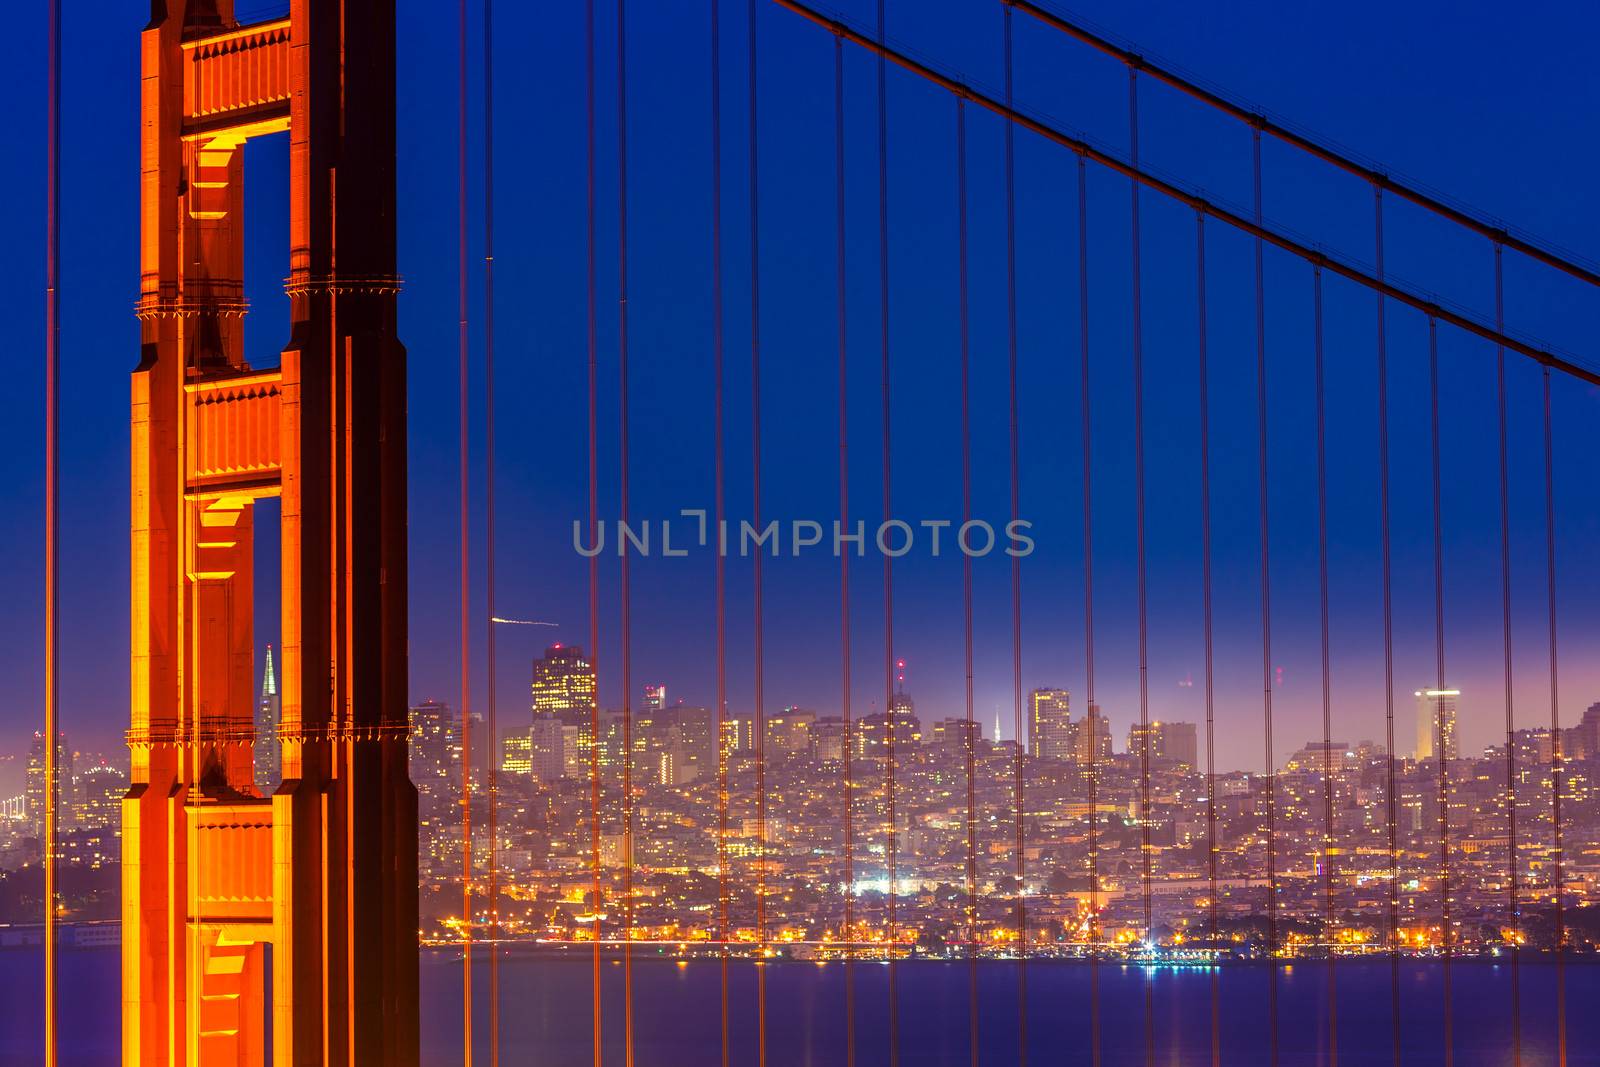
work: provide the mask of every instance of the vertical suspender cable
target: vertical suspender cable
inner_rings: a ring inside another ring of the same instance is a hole
[[[1327,954],[1327,1054],[1330,1067],[1338,1067],[1338,1016],[1334,932],[1337,925],[1335,913],[1334,834],[1334,768],[1332,742],[1331,676],[1329,638],[1329,596],[1328,573],[1326,407],[1323,314],[1323,278],[1321,266],[1315,266],[1313,272],[1314,334],[1316,395],[1317,474],[1322,717],[1323,735],[1323,797],[1324,837],[1322,853],[1324,908],[1323,939]]]
[[[1141,735],[1139,805],[1143,936],[1147,944],[1153,942],[1152,916],[1151,815],[1150,753],[1151,745],[1148,693],[1147,570],[1145,507],[1144,428],[1141,261],[1140,256],[1140,186],[1136,181],[1130,185],[1130,242],[1132,309],[1132,364],[1135,422],[1135,476],[1138,625],[1139,721]],[[1155,1067],[1153,971],[1147,968],[1144,977],[1144,1038],[1146,1067]],[[1138,168],[1137,68],[1129,67],[1130,161]]]
[[[626,1067],[633,1067],[635,1045],[633,999],[633,951],[635,904],[633,881],[633,840],[634,824],[632,771],[634,758],[632,711],[630,553],[619,539],[621,608],[620,613],[621,634],[620,657],[623,713],[622,810],[623,887],[624,1053]],[[617,105],[618,171],[619,459],[620,498],[619,531],[629,522],[629,366],[627,162],[627,122],[626,1],[617,0]]]
[[[586,153],[587,209],[586,228],[587,250],[586,306],[587,378],[587,509],[591,543],[599,547],[597,400],[597,346],[596,141],[596,73],[595,0],[586,0]],[[601,731],[599,707],[599,552],[588,558],[588,599],[590,668],[593,674],[589,745],[592,948],[591,998],[593,1067],[601,1067],[603,1058],[602,943],[602,915],[605,911],[601,861]]]
[[[44,1057],[46,1067],[55,1067],[57,1060],[56,1020],[57,1000],[56,920],[59,745],[59,487],[58,464],[59,415],[60,109],[61,59],[61,0],[50,0],[48,15],[46,238],[45,411],[44,692],[45,715],[44,784]]]
[[[1013,764],[1015,877],[1018,886],[1014,903],[1019,948],[1018,981],[1018,1060],[1020,1067],[1027,1067],[1027,963],[1029,951],[1025,887],[1026,865],[1022,679],[1021,556],[1011,555],[1011,577],[1014,759]],[[1020,518],[1017,295],[1016,290],[1016,203],[1015,192],[1014,123],[1007,122],[1004,129],[1006,205],[1006,221],[1010,482],[1010,519],[1015,524]],[[1013,72],[1012,9],[1008,4],[1004,9],[1004,70],[1006,106],[1013,106]]]
[[[1506,803],[1508,833],[1507,894],[1508,916],[1513,935],[1510,946],[1511,964],[1511,999],[1512,1067],[1522,1067],[1520,955],[1521,925],[1519,890],[1516,782],[1517,767],[1514,710],[1511,614],[1511,564],[1509,530],[1509,489],[1507,435],[1507,401],[1504,345],[1496,345],[1497,401],[1500,487],[1500,518],[1503,636],[1504,640]],[[1503,267],[1503,247],[1497,242],[1494,246],[1494,274],[1496,331],[1504,332]]]
[[[756,920],[759,958],[757,972],[757,1055],[759,1067],[765,1067],[767,1055],[767,915],[768,867],[765,780],[765,743],[763,613],[763,560],[759,549],[753,557],[753,626],[756,786],[757,875]],[[760,338],[758,117],[757,42],[757,0],[748,0],[748,24],[749,168],[752,446],[752,520],[759,530],[762,512]]]
[[[849,571],[849,551],[840,551],[840,605],[843,804],[843,822],[845,862],[843,935],[845,948],[846,1024],[846,1066],[855,1067],[854,885],[855,871],[851,654]],[[834,42],[835,110],[836,279],[838,386],[838,441],[840,528],[847,531],[849,522],[848,373],[847,314],[846,177],[843,37],[836,34]]]
[[[883,572],[885,706],[888,725],[886,749],[886,804],[889,830],[886,846],[888,884],[886,926],[888,949],[888,1030],[890,1067],[899,1067],[896,929],[896,899],[898,891],[894,777],[896,760],[894,718],[893,593],[891,556],[883,553]],[[886,59],[882,51],[886,34],[884,0],[877,0],[877,33],[879,48],[877,67],[879,216],[880,269],[879,274],[882,417],[882,512],[885,523],[891,518],[891,419],[889,293],[888,197]]]
[[[1255,241],[1254,257],[1259,455],[1260,598],[1261,603],[1265,774],[1265,823],[1267,842],[1267,882],[1266,891],[1268,942],[1268,1021],[1270,1061],[1274,1067],[1278,1064],[1278,951],[1275,822],[1275,796],[1276,782],[1273,732],[1271,638],[1270,564],[1267,399],[1263,243],[1259,235]],[[1253,186],[1254,220],[1259,227],[1262,223],[1261,131],[1258,127],[1252,130]]]
[[[965,711],[963,747],[966,784],[965,834],[965,873],[966,911],[963,932],[968,969],[969,1060],[974,1067],[979,1063],[979,1021],[977,979],[977,901],[975,752],[974,733],[977,728],[974,713],[973,625],[972,620],[973,586],[971,555],[962,552],[964,685]],[[968,199],[965,100],[956,97],[957,134],[959,301],[961,416],[962,525],[970,521],[972,492],[971,451],[969,258],[968,249]]]
[[[463,1067],[473,1067],[473,1001],[472,798],[470,694],[470,527],[469,523],[470,443],[467,230],[467,0],[458,0],[458,236],[459,504],[459,654],[462,810]]]
[[[1196,211],[1197,334],[1198,346],[1198,405],[1199,409],[1204,651],[1205,688],[1207,863],[1208,892],[1207,905],[1207,939],[1213,957],[1210,972],[1210,1030],[1212,1067],[1221,1067],[1220,969],[1217,965],[1218,936],[1216,804],[1214,702],[1212,523],[1210,485],[1210,440],[1205,231],[1205,214]]]
[[[722,1067],[729,1067],[731,1054],[729,990],[730,968],[729,913],[729,857],[728,844],[729,803],[728,764],[729,747],[726,688],[726,602],[725,557],[722,541],[725,526],[724,353],[722,233],[722,165],[720,0],[710,0],[710,68],[711,126],[713,358],[714,494],[716,549],[713,553],[715,602],[717,782],[717,866],[718,876],[717,939],[719,946],[719,1030]]]
[[[1437,768],[1438,825],[1439,837],[1442,958],[1444,995],[1442,1042],[1445,1067],[1453,1063],[1451,962],[1452,941],[1451,885],[1449,859],[1449,765],[1456,725],[1445,716],[1443,547],[1437,332],[1437,322],[1431,315],[1428,320],[1430,392],[1430,422],[1432,459],[1436,653],[1436,684],[1440,694],[1435,701],[1435,753]]]
[[[1546,490],[1547,589],[1548,609],[1551,743],[1552,747],[1552,833],[1553,855],[1556,993],[1557,999],[1557,1066],[1567,1067],[1567,1046],[1565,961],[1566,939],[1563,898],[1564,878],[1563,833],[1561,806],[1564,770],[1558,697],[1558,667],[1554,489],[1553,466],[1553,426],[1549,367],[1544,367],[1543,374],[1544,457]]]
[[[498,845],[498,793],[496,747],[499,743],[496,706],[495,543],[495,403],[494,380],[494,296],[493,63],[493,0],[483,0],[484,106],[484,348],[485,414],[485,520],[487,720],[486,726],[490,744],[487,769],[488,896],[489,926],[492,937],[490,951],[490,1067],[498,1067],[500,1024],[500,945]]]
[[[1390,519],[1390,487],[1386,299],[1379,291],[1376,305],[1377,383],[1380,484],[1382,601],[1384,648],[1384,690],[1386,742],[1386,822],[1389,865],[1386,935],[1390,968],[1391,1032],[1392,1060],[1395,1067],[1401,1064],[1401,1043],[1399,921],[1400,854],[1397,823],[1397,765],[1394,714],[1392,580],[1392,549]],[[1375,270],[1380,283],[1384,275],[1383,188],[1374,186],[1375,250]]]
[[[1098,725],[1095,698],[1093,599],[1092,439],[1091,426],[1092,401],[1090,372],[1087,179],[1085,155],[1077,154],[1078,201],[1078,253],[1080,336],[1080,382],[1083,512],[1085,675],[1087,740],[1080,743],[1074,759],[1088,764],[1088,809],[1089,833],[1088,856],[1089,908],[1087,924],[1090,968],[1090,1036],[1092,1067],[1101,1067],[1100,995],[1098,961],[1098,854],[1097,785]]]

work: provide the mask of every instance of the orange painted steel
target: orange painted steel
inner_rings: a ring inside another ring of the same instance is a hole
[[[44,808],[43,815],[44,919],[44,1067],[55,1067],[57,1060],[57,988],[56,927],[58,803],[59,677],[59,329],[61,9],[61,0],[51,0],[48,10],[46,267],[45,388],[46,398],[45,433],[44,642]]]
[[[461,747],[462,875],[462,1021],[463,1067],[473,1067],[473,963],[474,919],[472,889],[472,762],[470,696],[470,533],[469,510],[470,469],[469,344],[467,236],[467,0],[458,1],[458,362],[458,555],[459,703]]]
[[[123,804],[123,1064],[261,1065],[269,1025],[277,1063],[416,1065],[418,1058],[416,796],[407,774],[405,353],[396,335],[393,4],[384,0],[293,0],[288,20],[240,27],[226,2],[172,3],[141,35],[141,357],[131,380],[131,788]],[[290,135],[289,327],[277,370],[253,367],[244,350],[242,145],[249,137],[285,131]],[[264,497],[282,497],[282,783],[270,798],[259,795],[253,777],[253,508]],[[267,1019],[266,956],[272,952],[271,1020]]]

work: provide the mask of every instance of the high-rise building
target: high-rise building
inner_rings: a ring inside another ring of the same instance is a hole
[[[42,838],[46,803],[45,774],[46,741],[42,731],[34,731],[26,772],[26,808],[29,833]],[[55,771],[57,828],[64,831],[71,827],[72,797],[68,795],[73,778],[72,769],[72,754],[65,735],[59,732]],[[64,782],[69,788],[64,792],[61,788]]]
[[[254,776],[258,791],[264,796],[271,795],[281,780],[281,750],[277,736],[281,707],[274,666],[272,646],[268,645],[266,649],[262,681],[255,721]]]
[[[1415,757],[1420,760],[1433,758],[1442,750],[1444,758],[1453,760],[1459,757],[1456,727],[1460,691],[1456,689],[1425,689],[1414,692],[1417,703],[1417,725]]]
[[[817,719],[816,713],[789,706],[778,714],[768,716],[765,721],[765,749],[768,757],[790,754],[799,754],[809,751],[811,740],[811,730]]]
[[[714,714],[710,709],[680,705],[671,710],[668,732],[668,768],[664,784],[685,785],[696,781],[714,778],[717,772],[716,723]]]
[[[970,722],[963,717],[948,717],[934,721],[929,731],[929,744],[936,746],[956,746],[964,751],[965,738],[970,734],[975,744],[983,739],[983,724],[976,719]]]
[[[647,713],[659,714],[666,709],[666,685],[645,685],[642,710]]]
[[[409,774],[419,794],[419,808],[426,819],[429,814],[442,815],[453,811],[461,796],[460,741],[460,722],[448,704],[432,699],[410,707],[411,739],[408,752]]]
[[[1319,739],[1309,741],[1300,749],[1290,755],[1282,768],[1289,773],[1297,771],[1320,774],[1330,770],[1336,774],[1356,770],[1362,763],[1356,751],[1344,741],[1323,741]]]
[[[1156,746],[1155,756],[1160,759],[1192,770],[1198,763],[1198,733],[1196,724],[1187,722],[1162,721],[1157,721]]]
[[[1070,696],[1068,690],[1056,688],[1040,688],[1032,691],[1029,698],[1028,754],[1037,760],[1063,761],[1071,757],[1071,731]]]
[[[1072,758],[1081,763],[1100,762],[1110,758],[1113,752],[1113,741],[1110,725],[1097,704],[1088,705],[1088,715],[1082,720],[1070,726]]]
[[[578,724],[562,723],[560,729],[561,757],[562,773],[564,777],[580,780],[588,780],[593,769],[591,765],[592,741],[592,722]],[[534,769],[535,776],[539,776],[539,767],[536,762]]]
[[[891,736],[898,751],[921,742],[921,721],[913,714],[911,698],[899,692],[895,696],[890,714],[879,713],[866,716],[855,724],[852,738],[857,755],[867,757],[883,757],[887,755]]]
[[[1135,722],[1130,728],[1128,736],[1128,752],[1136,757],[1141,756],[1148,736],[1150,747],[1150,759],[1154,762],[1168,763],[1193,768],[1197,762],[1198,747],[1196,726],[1192,723],[1153,720],[1147,726]]]
[[[1577,724],[1570,728],[1562,731],[1562,756],[1568,759],[1585,759],[1600,756],[1600,702],[1588,707]]]
[[[535,713],[529,737],[529,761],[530,773],[539,781],[548,782],[569,776],[566,755],[565,724],[560,716],[553,713]],[[587,776],[589,770],[586,757],[581,768],[573,768],[580,773],[569,775],[573,777]],[[586,732],[585,727],[575,727]]]
[[[842,760],[844,753],[845,732],[843,719],[839,716],[823,716],[813,722],[810,729],[811,751],[815,759],[822,760]]]
[[[526,775],[531,774],[532,768],[531,737],[529,733],[513,732],[502,737],[500,745],[500,770],[505,773]]]
[[[723,746],[729,754],[754,751],[755,743],[755,723],[753,718],[747,717],[731,718],[724,719],[723,730]]]
[[[585,778],[589,775],[590,754],[593,747],[592,722],[597,691],[595,667],[581,647],[556,644],[546,649],[544,657],[534,661],[530,686],[532,719],[529,737],[529,771],[539,781],[550,782],[564,777]],[[602,749],[602,764],[609,763]]]
[[[1157,722],[1146,724],[1136,722],[1130,725],[1128,732],[1126,749],[1129,755],[1139,758],[1143,756],[1147,741],[1154,738],[1156,732]],[[1155,758],[1154,745],[1151,745],[1151,759]]]
[[[544,658],[534,661],[531,685],[531,707],[535,718],[542,713],[554,714],[569,722],[575,722],[578,715],[589,716],[596,697],[596,680],[593,662],[585,657],[582,647],[557,644],[546,649]]]
[[[96,831],[108,831],[119,835],[121,828],[121,802],[128,789],[128,776],[123,770],[102,761],[84,769],[77,777],[75,815],[75,823],[78,828]]]

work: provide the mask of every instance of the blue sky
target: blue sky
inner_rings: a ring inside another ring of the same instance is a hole
[[[1420,184],[1584,255],[1600,247],[1593,197],[1595,82],[1584,74],[1596,16],[1570,4],[1080,3],[1074,12],[1145,52]],[[569,543],[586,494],[584,5],[499,5],[496,13],[497,601],[501,614],[558,621],[559,629],[503,629],[497,694],[504,726],[522,721],[529,661],[548,639],[587,644],[586,568]],[[63,720],[76,745],[114,751],[126,718],[126,398],[137,342],[137,4],[67,4],[63,280]],[[628,13],[632,516],[658,519],[712,503],[708,7],[634,1]],[[830,521],[838,514],[832,37],[764,1],[758,12],[764,515]],[[411,354],[413,695],[456,698],[456,50],[454,10],[402,0],[399,31],[402,336]],[[1022,506],[1039,546],[1023,567],[1023,684],[1084,688],[1076,160],[1065,151],[1022,133],[1015,140]],[[945,93],[894,70],[888,75],[893,512],[904,519],[960,517],[955,104]],[[1201,717],[1194,217],[1149,192],[1141,199],[1152,716]],[[0,183],[12,204],[0,282],[11,295],[13,414],[0,429],[10,520],[0,528],[0,667],[14,680],[0,750],[21,751],[40,718],[43,14],[24,10],[4,48],[16,154]],[[1207,227],[1220,766],[1259,767],[1262,700],[1251,243],[1214,222]],[[1351,740],[1382,735],[1374,298],[1347,282],[1325,279],[1334,734]],[[1097,693],[1120,741],[1138,710],[1127,181],[1089,167]],[[1273,645],[1280,756],[1321,731],[1310,269],[1267,253]],[[1465,746],[1488,743],[1503,721],[1493,347],[1441,327],[1447,680],[1462,687]],[[1426,328],[1421,315],[1390,308],[1389,329],[1398,737],[1410,743],[1413,689],[1433,681],[1434,640]],[[881,514],[875,64],[845,47],[847,291],[852,514]],[[975,514],[1003,522],[1008,506],[1003,135],[999,119],[968,115]],[[746,5],[724,2],[722,75],[728,515],[747,518],[751,502]],[[1595,391],[1555,383],[1562,717],[1600,698],[1592,656],[1600,505],[1590,458]],[[1515,709],[1519,725],[1549,720],[1541,432],[1537,368],[1509,356]],[[836,561],[817,554],[766,566],[766,703],[837,711],[841,689]],[[634,569],[633,674],[693,703],[712,703],[711,557],[638,561]],[[1015,44],[1017,102],[1120,153],[1128,149],[1127,76],[1123,66],[1018,15]],[[896,649],[924,715],[962,714],[960,561],[917,551],[895,566]],[[1143,163],[1218,200],[1248,203],[1250,143],[1246,130],[1145,79],[1139,90]],[[602,515],[617,515],[615,8],[599,5],[598,161]],[[1268,222],[1366,263],[1373,259],[1371,195],[1364,185],[1267,142],[1264,163]],[[248,146],[248,352],[268,365],[285,339],[286,149],[281,138]],[[889,1],[889,40],[981,87],[1002,85],[1001,4]],[[1401,204],[1386,215],[1388,270],[1420,288],[1492,313],[1490,247]],[[1592,360],[1595,292],[1511,255],[1506,258],[1507,324]],[[993,557],[975,565],[976,710],[990,724],[997,705],[1011,734],[1010,567]],[[872,556],[853,567],[854,710],[883,698],[881,572]],[[752,706],[750,566],[729,560],[729,696],[735,714]],[[605,703],[620,704],[615,558],[603,568],[601,658]],[[484,700],[481,480],[474,483],[475,700]],[[474,468],[481,472],[481,285],[474,265]],[[481,122],[473,120],[471,255],[481,257]],[[873,26],[871,0],[834,8],[859,28]],[[473,115],[480,116],[479,26],[473,15]]]

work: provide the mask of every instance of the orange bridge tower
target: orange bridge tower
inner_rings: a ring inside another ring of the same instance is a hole
[[[288,18],[240,26],[228,0],[152,0],[152,19],[142,34],[140,361],[132,376],[131,788],[123,807],[123,1063],[135,1067],[261,1065],[269,1031],[276,1067],[415,1067],[418,1057],[416,801],[407,773],[405,352],[396,335],[394,0],[293,0]],[[251,137],[284,133],[290,138],[289,328],[277,367],[253,367],[242,342],[243,143]],[[253,522],[257,499],[281,498],[281,783],[271,797],[259,795],[253,779]]]

